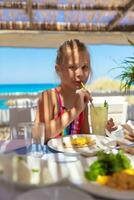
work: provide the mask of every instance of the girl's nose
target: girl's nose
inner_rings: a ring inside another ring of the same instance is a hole
[[[81,77],[83,74],[82,68],[80,67],[76,69],[75,73],[77,77]]]

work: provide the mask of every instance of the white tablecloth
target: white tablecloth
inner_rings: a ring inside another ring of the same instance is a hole
[[[70,159],[72,157],[66,157],[66,161],[64,163],[61,156],[61,155],[65,158],[64,154],[61,154],[47,153],[43,157],[44,160],[52,159],[54,157],[59,157],[62,159],[57,163],[60,165],[65,165],[67,168],[69,172],[69,180],[72,180],[78,183],[80,183],[83,179],[83,169],[88,167],[90,162],[91,162],[91,158],[86,158],[82,156],[78,156],[74,157],[73,155],[71,162]],[[0,200],[14,200],[20,195],[26,192],[28,190],[21,189],[14,185],[4,183],[0,181]],[[18,140],[14,140],[8,147],[8,150],[12,150],[15,149],[12,147],[16,147],[16,148],[25,146],[24,145],[24,141],[22,140],[21,140],[20,144]],[[73,185],[67,180],[65,180],[59,184],[58,182],[58,187],[64,186],[69,184]],[[93,197],[95,200],[99,200],[104,199],[104,198],[102,198],[93,196]],[[92,160],[93,162],[95,158],[92,158]],[[50,161],[53,162],[53,160]],[[105,198],[106,199],[108,199],[109,198]],[[90,195],[92,196],[91,193]],[[72,200],[74,199],[69,199]],[[80,200],[82,199],[77,199]],[[70,186],[72,187],[74,186]],[[53,200],[55,200],[54,198]]]
[[[12,185],[0,183],[0,200],[14,200],[22,194],[28,191],[30,190],[26,190],[20,189],[16,187],[13,186],[15,185]],[[88,163],[88,159],[90,158],[86,158],[80,157],[82,158],[78,158],[78,161],[74,162],[58,163],[61,165],[65,165],[63,164],[67,165],[67,166],[70,170],[71,172],[72,170],[72,175],[70,172],[69,174],[69,178],[74,178],[75,176],[75,180],[79,181],[79,179],[81,176],[82,175],[80,171],[78,172],[80,173],[77,173],[77,168],[75,168],[76,170],[74,170],[74,167],[76,167],[77,163],[79,166],[79,161],[86,165]],[[64,181],[57,185],[59,187],[69,185],[71,185],[71,187],[76,187],[72,185],[68,180],[64,180]],[[100,200],[104,199],[104,198],[98,197],[95,196],[90,194],[90,196],[92,196],[94,200]],[[108,198],[105,198],[106,199],[104,200],[108,200]],[[87,191],[86,194],[88,194]],[[72,200],[74,199],[69,199]],[[80,200],[82,199],[77,199]],[[31,190],[33,190],[32,188]],[[54,198],[53,200],[55,200]]]

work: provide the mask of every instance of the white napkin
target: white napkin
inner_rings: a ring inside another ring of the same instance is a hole
[[[131,144],[132,142],[126,139],[125,139],[124,135],[124,131],[123,127],[119,125],[117,130],[111,132],[111,133],[106,130],[106,135],[114,140],[121,142],[127,145]]]
[[[131,126],[132,129],[134,129],[134,121],[130,120],[129,121],[128,119],[127,124]]]
[[[16,139],[12,140],[0,141],[0,150],[2,153],[9,152],[15,150],[19,148],[21,148],[25,146],[25,142],[24,139]]]

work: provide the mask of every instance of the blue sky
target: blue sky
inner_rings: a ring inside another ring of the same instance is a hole
[[[0,47],[0,84],[13,83],[55,83],[59,81],[54,68],[57,49],[41,49],[19,48],[12,48]],[[113,78],[117,76],[120,72],[120,70],[116,70],[109,72],[110,68],[119,67],[123,59],[130,56],[134,55],[134,48],[131,46],[126,46],[104,45],[90,45],[89,48],[91,59],[93,71],[93,80],[103,77]]]

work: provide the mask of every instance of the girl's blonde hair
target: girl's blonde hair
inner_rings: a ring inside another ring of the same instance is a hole
[[[88,53],[89,57],[89,64],[90,72],[92,71],[91,69],[90,56],[87,48],[85,44],[77,39],[71,39],[73,40],[68,40],[63,43],[59,48],[57,52],[56,63],[56,64],[61,65],[62,65],[64,57],[67,53],[67,49],[69,48],[71,48],[69,49],[73,51],[75,47],[76,48],[77,46],[78,52],[83,52],[83,51]]]

